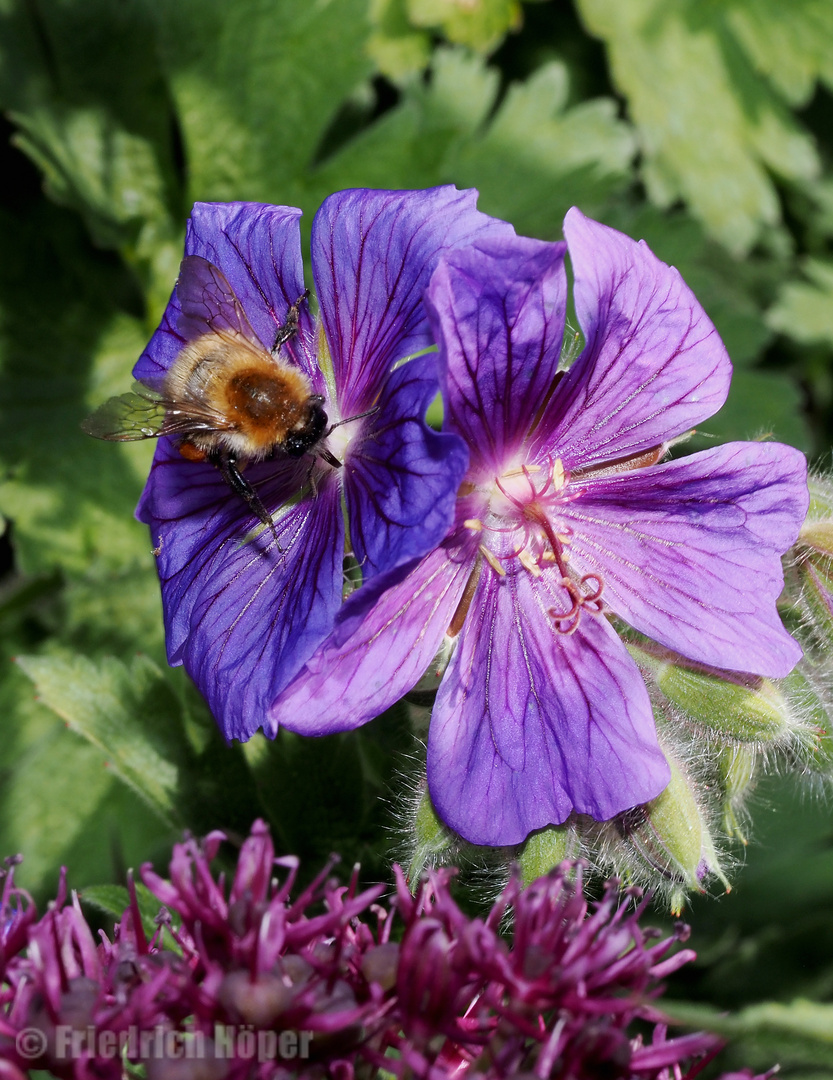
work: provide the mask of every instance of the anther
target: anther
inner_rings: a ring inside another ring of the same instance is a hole
[[[538,578],[542,576],[542,571],[533,557],[528,550],[524,549],[518,553],[518,559],[525,569],[531,573],[533,577]]]
[[[506,572],[494,554],[484,545],[480,543],[479,550],[489,564],[501,577],[506,576]]]
[[[479,519],[467,519],[463,522],[463,526],[467,529],[473,532],[482,532],[484,527],[482,521]]]
[[[560,458],[556,458],[553,464],[552,471],[552,479],[555,492],[559,492],[564,487],[565,481],[565,475],[563,465]]]

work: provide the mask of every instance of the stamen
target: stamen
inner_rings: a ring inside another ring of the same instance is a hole
[[[552,471],[552,479],[555,492],[561,491],[565,484],[565,474],[562,462],[560,458],[556,458],[553,464]]]
[[[499,576],[506,576],[506,572],[494,554],[484,545],[480,543],[479,550],[486,560]]]
[[[518,559],[527,571],[528,571],[536,578],[541,578],[542,572],[536,561],[528,550],[524,549],[518,553]]]
[[[467,519],[463,522],[463,526],[467,529],[473,532],[482,532],[484,527],[482,521],[479,519]]]
[[[478,559],[470,575],[459,603],[455,611],[447,631],[447,636],[453,638],[458,635],[463,626],[475,592],[482,570],[482,560]]]

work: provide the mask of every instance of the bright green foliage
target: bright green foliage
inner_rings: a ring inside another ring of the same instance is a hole
[[[424,69],[429,63],[431,51],[430,36],[427,32],[415,29],[409,20],[406,0],[371,0],[369,13],[373,30],[367,42],[367,52],[382,73],[395,81]]]
[[[406,0],[407,11],[413,25],[428,28],[440,28],[450,42],[468,46],[479,51],[488,52],[499,43],[507,31],[518,29],[521,22],[521,8],[519,0]]]
[[[437,49],[430,83],[409,85],[404,92],[402,103],[331,158],[315,177],[323,192],[338,186],[411,187],[447,182],[479,188],[481,209],[512,221],[519,231],[552,238],[559,236],[564,212],[577,201],[591,214],[625,183],[634,150],[633,134],[617,119],[615,104],[611,99],[598,99],[568,108],[569,82],[566,66],[555,62],[540,68],[526,84],[512,84],[498,105],[499,72],[461,50]]]
[[[682,197],[713,235],[739,254],[747,251],[767,226],[777,225],[781,213],[770,172],[788,181],[816,177],[820,166],[814,141],[790,113],[783,98],[805,100],[817,76],[830,80],[833,49],[833,9],[823,0],[809,0],[795,5],[742,0],[732,3],[703,3],[698,0],[635,0],[626,4],[610,0],[577,0],[589,30],[603,39],[607,46],[613,78],[627,100],[629,112],[638,128],[644,159],[643,175],[653,202],[665,207]],[[787,55],[783,76],[775,56]]]

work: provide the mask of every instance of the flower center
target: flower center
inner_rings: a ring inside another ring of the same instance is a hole
[[[569,490],[568,477],[559,458],[548,458],[545,463],[512,467],[494,479],[488,494],[488,507],[483,520],[476,518],[463,522],[470,531],[481,534],[479,549],[484,560],[499,577],[507,577],[507,568],[520,569],[538,579],[546,575],[564,590],[563,605],[547,609],[557,631],[568,636],[578,629],[583,610],[599,615],[603,609],[602,597],[604,582],[600,575],[593,573],[578,577],[568,569],[572,529],[559,518],[559,509],[577,496]]]

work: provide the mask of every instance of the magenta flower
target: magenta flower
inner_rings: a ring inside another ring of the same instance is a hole
[[[566,303],[565,246],[520,238],[485,239],[446,257],[433,277],[426,299],[446,378],[446,429],[466,439],[470,466],[459,494],[454,528],[441,545],[416,563],[382,575],[347,601],[330,635],[270,710],[271,724],[311,735],[352,728],[376,716],[417,683],[446,639],[453,651],[433,708],[428,747],[428,777],[432,800],[443,820],[472,843],[517,844],[535,829],[564,821],[573,810],[604,821],[661,793],[669,778],[645,686],[631,657],[608,619],[609,613],[695,662],[777,678],[788,674],[802,652],[781,624],[775,604],[783,583],[780,556],[795,540],[807,509],[806,463],[799,451],[776,443],[736,443],[662,463],[669,442],[713,414],[725,400],[730,380],[730,360],[712,324],[678,274],[646,247],[571,210],[564,227],[575,278],[575,306],[587,345],[569,371],[559,371]]]
[[[581,867],[564,866],[524,890],[513,879],[483,920],[464,916],[450,895],[448,869],[427,876],[412,896],[400,872],[392,895],[382,904],[382,885],[359,892],[355,875],[347,888],[328,877],[330,866],[294,897],[297,859],[275,857],[268,829],[258,821],[242,848],[230,887],[211,865],[223,838],[221,833],[175,846],[168,882],[144,867],[143,880],[163,905],[154,934],[145,933],[132,883],[129,904],[110,939],[102,933],[97,944],[76,897],[68,904],[63,878],[57,900],[40,921],[31,910],[24,935],[0,963],[0,1075],[19,1080],[33,1067],[68,1080],[119,1080],[125,1063],[145,1066],[152,1077],[204,1076],[224,1080],[390,1076],[450,1080],[471,1075],[491,1080],[520,1075],[547,1077],[606,1075],[611,1080],[662,1080],[671,1068],[678,1080],[693,1077],[722,1044],[713,1034],[691,1033],[669,1038],[659,1003],[663,980],[695,956],[690,950],[669,951],[688,934],[681,924],[667,939],[641,925],[646,903],[621,901],[618,882],[609,882],[599,903],[589,905],[582,893]],[[16,889],[4,891],[2,918],[16,914]],[[297,1052],[293,1061],[276,1052],[289,1044]],[[511,933],[501,932],[511,912]]]
[[[312,266],[321,319],[316,323],[305,300],[299,304],[297,333],[283,343],[282,353],[320,397],[327,425],[340,424],[324,444],[331,457],[279,455],[250,463],[244,474],[274,524],[274,536],[212,465],[183,459],[176,441],[162,437],[137,515],[149,525],[157,548],[170,664],[183,664],[201,689],[227,738],[248,739],[264,721],[266,707],[292,678],[330,629],[342,598],[345,531],[342,500],[348,512],[351,549],[367,580],[425,553],[440,541],[452,522],[456,490],[466,465],[466,451],[457,436],[430,431],[424,421],[425,409],[438,389],[435,355],[421,356],[394,370],[396,363],[432,344],[421,298],[441,253],[484,234],[510,235],[511,228],[474,210],[476,194],[448,187],[416,192],[346,191],[326,199],[312,226]],[[241,327],[269,351],[304,287],[297,209],[242,203],[195,205],[188,227],[185,250],[189,257],[159,328],[133,371],[138,381],[156,388],[185,346],[210,330]],[[232,292],[207,269],[203,259],[220,270]]]

